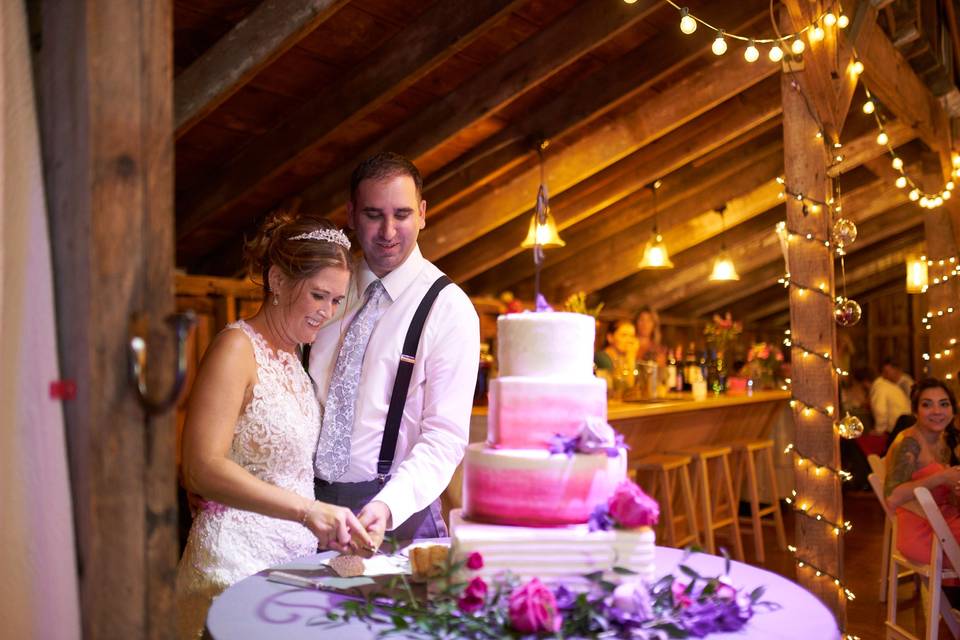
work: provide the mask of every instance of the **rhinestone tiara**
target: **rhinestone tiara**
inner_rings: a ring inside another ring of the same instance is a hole
[[[288,238],[292,241],[297,240],[311,240],[332,242],[344,247],[348,250],[351,248],[351,244],[345,233],[342,230],[325,228],[301,234]]]

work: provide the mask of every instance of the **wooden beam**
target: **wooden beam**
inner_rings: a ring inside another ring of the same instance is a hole
[[[654,304],[659,308],[667,308],[684,299],[721,286],[708,280],[712,265],[712,258],[719,252],[721,239],[716,237],[720,230],[719,215],[706,213],[702,224],[707,225],[713,217],[712,230],[688,242],[700,244],[690,256],[677,255],[674,260],[678,267],[677,272],[663,276],[640,272],[603,292],[602,299],[613,307],[638,308],[644,304]],[[902,191],[880,181],[876,181],[852,192],[844,199],[844,208],[855,223],[862,224],[895,206],[908,202]],[[745,239],[738,243],[728,242],[727,247],[738,269],[746,273],[773,262],[783,261],[782,253],[772,225],[767,229]],[[724,215],[732,226],[737,223],[735,203],[731,202]],[[688,231],[682,235],[688,238],[693,233]],[[685,270],[679,267],[689,265]]]
[[[444,98],[433,103],[395,129],[378,138],[330,171],[302,192],[305,207],[330,216],[344,206],[348,195],[349,177],[356,163],[383,149],[390,149],[413,159],[419,159],[483,118],[501,109],[572,62],[644,18],[661,4],[658,0],[644,0],[633,5],[622,3],[612,4],[607,0],[588,0],[575,7],[557,21],[538,33]]]
[[[734,145],[748,132],[762,132],[777,124],[770,114],[777,106],[754,101],[745,106],[738,102],[731,102],[703,115],[672,135],[659,139],[583,181],[551,201],[551,211],[561,232],[583,224],[589,226],[588,238],[591,243],[638,222],[641,212],[652,211],[652,207],[637,208],[639,202],[648,200],[645,194],[636,192],[657,179],[662,178],[712,151]],[[462,282],[485,272],[515,256],[529,256],[529,251],[519,247],[530,225],[528,217],[518,216],[437,263],[455,281]],[[707,179],[706,173],[691,167],[670,178],[661,192],[660,205],[665,208],[689,185],[700,187],[700,178]],[[753,164],[749,156],[770,145],[768,141],[757,145],[746,145],[745,157],[729,158],[731,164],[743,170]],[[550,261],[561,260],[576,253],[580,243],[574,238],[563,235],[568,247],[550,252]],[[520,271],[506,268],[513,276],[510,283],[532,274],[527,268]],[[728,166],[717,169],[729,179],[733,173]]]
[[[549,190],[554,197],[652,141],[677,129],[699,115],[738,94],[745,105],[752,99],[762,99],[766,105],[772,92],[767,84],[752,93],[747,90],[777,72],[777,68],[769,65],[752,65],[744,61],[718,58],[705,66],[701,72],[688,76],[634,110],[604,124],[602,128],[566,144],[558,141],[546,157],[546,177]],[[539,169],[531,168],[517,174],[499,189],[450,213],[433,225],[428,224],[420,235],[420,246],[425,256],[433,261],[462,247],[481,235],[509,221],[530,209],[536,197],[539,181]],[[705,77],[712,81],[703,82]]]
[[[659,229],[669,250],[674,256],[720,231],[720,218],[712,208],[728,202],[727,218],[732,226],[757,216],[779,204],[780,185],[774,180],[781,168],[782,158],[775,155],[779,150],[755,156],[753,165],[741,168],[738,175],[696,186],[660,210]],[[653,213],[649,207],[643,217],[626,216],[615,210],[605,213],[599,225],[590,221],[578,228],[577,233],[571,236],[573,252],[567,253],[567,259],[548,264],[541,275],[542,287],[552,300],[562,299],[577,291],[589,292],[637,271],[643,247],[652,232],[652,222],[648,216]],[[520,297],[532,296],[533,282],[529,277],[514,287]]]
[[[175,79],[174,96],[174,112],[176,136],[182,135],[236,92],[262,69],[278,58],[343,6],[349,0],[264,0],[254,11],[235,26]]]
[[[149,346],[148,385],[159,397],[172,386],[176,349],[165,320],[173,310],[173,230],[172,3],[166,0],[108,3],[84,0],[42,4],[42,45],[34,52],[36,77],[57,306],[70,320],[57,323],[60,377],[77,383],[76,397],[62,403],[67,438],[84,638],[169,638],[175,636],[173,579],[179,554],[176,530],[175,426],[172,412],[148,416],[140,405],[128,375],[128,334],[134,324]]]
[[[253,140],[197,193],[188,195],[183,203],[178,202],[177,238],[183,238],[237,202],[260,184],[281,172],[304,153],[321,144],[338,128],[355,124],[468,45],[518,4],[521,0],[476,0],[465,4],[449,2],[436,3],[408,27],[402,30],[365,59],[343,82],[306,103],[275,128]]]
[[[948,179],[952,166],[950,159],[950,126],[948,116],[938,101],[885,34],[870,13],[876,9],[867,9],[868,2],[864,2],[862,23],[859,9],[856,22],[857,32],[852,43],[858,57],[864,66],[862,80],[879,101],[903,123],[917,130],[921,138],[939,154],[943,179]]]
[[[716,289],[683,301],[679,304],[668,309],[667,313],[680,316],[695,314],[708,315],[737,302],[748,298],[768,287],[784,274],[784,266],[779,255],[774,260],[758,269],[748,272],[740,271],[741,279],[733,290]],[[897,206],[886,212],[859,225],[858,239],[848,250],[848,263],[852,256],[857,256],[867,248],[886,241],[914,228],[922,223],[922,214],[911,202]]]
[[[697,38],[678,38],[672,29],[661,31],[637,49],[608,64],[569,87],[555,99],[531,112],[524,118],[506,127],[427,178],[425,193],[432,215],[451,207],[523,162],[533,157],[531,139],[538,138],[555,139],[576,129],[581,131],[591,122],[655,86],[698,58],[711,55]],[[764,12],[767,3],[747,0],[722,7],[723,21],[738,33],[755,31],[757,24],[768,20]],[[657,60],[655,65],[637,64],[641,60]],[[700,17],[712,19],[709,14]]]
[[[843,145],[842,149],[843,161],[831,165],[828,169],[828,175],[834,178],[872,160],[887,157],[888,152],[887,147],[877,144],[877,131],[871,128],[869,132]],[[896,119],[885,124],[885,130],[888,134],[890,148],[896,148],[910,142],[917,137],[917,131]]]

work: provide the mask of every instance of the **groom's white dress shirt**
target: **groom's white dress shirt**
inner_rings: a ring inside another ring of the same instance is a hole
[[[396,527],[440,497],[461,460],[468,440],[470,416],[479,363],[479,318],[468,296],[453,283],[442,289],[426,320],[407,396],[390,480],[374,499],[386,503],[392,514],[391,529]],[[417,246],[405,262],[381,279],[387,294],[380,301],[382,309],[369,340],[363,360],[356,405],[349,466],[337,482],[357,482],[375,479],[386,417],[404,339],[414,313],[428,289],[443,272],[424,258]],[[363,292],[376,277],[363,260],[351,287],[349,307],[342,316],[320,329],[311,351],[309,368],[321,404],[325,404],[331,376],[344,332],[363,301]]]

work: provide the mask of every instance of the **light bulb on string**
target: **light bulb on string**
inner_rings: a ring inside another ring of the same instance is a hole
[[[853,75],[858,76],[864,72],[864,66],[862,62],[858,60],[854,60],[851,64],[849,69]]]
[[[793,41],[791,45],[791,50],[795,55],[799,55],[803,53],[805,49],[805,44],[801,38],[797,37]]]
[[[845,29],[849,24],[849,17],[841,13],[837,20],[837,26],[841,29]]]
[[[689,9],[684,6],[681,10],[680,28],[681,32],[687,35],[693,34],[697,28],[697,22],[689,13]]]
[[[784,58],[784,53],[782,49],[778,46],[774,45],[770,50],[768,54],[769,59],[773,62],[779,62]]]
[[[875,109],[875,104],[872,100],[868,100],[863,104],[862,109],[863,113],[868,114],[868,115],[874,113]]]
[[[909,192],[908,196],[911,201],[915,201],[919,200],[920,196],[920,194],[919,189],[914,188]]]
[[[896,179],[895,184],[898,188],[905,188],[907,185],[907,180],[905,176],[901,176]]]
[[[889,135],[884,131],[882,131],[877,135],[876,140],[877,144],[883,146],[889,143]]]
[[[831,27],[837,23],[837,19],[836,15],[829,11],[824,17],[823,21],[826,26]]]
[[[727,50],[727,44],[725,39],[723,30],[720,30],[712,44],[711,49],[714,54],[718,56],[723,55]]]
[[[753,63],[759,59],[759,51],[755,45],[755,43],[751,40],[748,46],[744,51],[744,59],[748,62]]]
[[[904,165],[903,160],[899,157],[894,157],[891,163],[893,169],[898,171],[902,170]]]
[[[947,200],[951,198],[952,194],[950,190],[945,190],[942,192],[941,197],[943,200]]]
[[[809,38],[811,43],[818,42],[823,40],[825,36],[825,32],[823,28],[818,24],[811,30]]]

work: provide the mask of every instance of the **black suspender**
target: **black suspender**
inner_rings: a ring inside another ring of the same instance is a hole
[[[389,474],[395,455],[401,421],[418,348],[426,318],[435,300],[442,289],[452,282],[446,275],[441,275],[433,284],[424,296],[412,319],[405,338],[389,405],[379,457],[377,471],[381,481]]]

